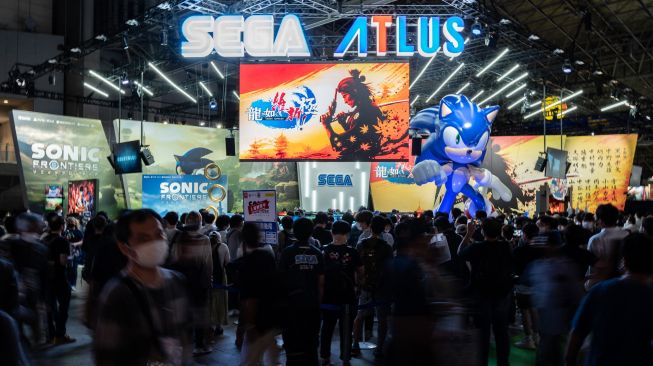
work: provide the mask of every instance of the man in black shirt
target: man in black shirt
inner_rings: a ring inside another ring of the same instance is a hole
[[[287,365],[313,366],[318,364],[318,356],[317,351],[320,322],[320,304],[322,299],[324,286],[324,259],[322,253],[309,243],[313,230],[313,223],[308,218],[300,218],[293,224],[293,231],[297,241],[282,252],[279,265],[279,269],[285,283],[289,306],[283,333],[284,345],[286,351]]]
[[[48,318],[49,331],[55,345],[75,342],[76,340],[66,334],[66,325],[71,297],[71,289],[66,277],[66,267],[70,250],[70,244],[67,239],[62,236],[63,231],[65,227],[65,220],[60,216],[53,216],[49,222],[49,233],[43,238],[43,242],[48,246],[49,284],[49,295],[50,311]]]
[[[363,267],[358,251],[346,245],[351,228],[350,224],[344,221],[337,221],[332,225],[333,242],[327,245],[323,249],[325,264],[325,281],[324,304],[332,304],[341,307],[340,309],[326,310],[322,312],[323,319],[320,340],[321,338],[320,353],[323,365],[330,364],[331,342],[333,333],[336,323],[340,321],[340,358],[345,361],[349,361],[345,357],[348,353],[346,348],[352,345],[344,340],[349,339],[344,329],[351,335],[357,300],[356,295],[356,289],[357,279],[362,277]],[[349,306],[348,311],[344,308],[345,304]],[[342,324],[345,320],[348,324]]]
[[[314,226],[313,237],[319,241],[322,246],[324,246],[332,242],[333,239],[330,231],[326,229],[327,224],[329,219],[327,214],[323,212],[318,212],[314,220],[315,228]]]
[[[509,365],[510,344],[508,331],[509,313],[512,285],[512,261],[510,244],[504,241],[500,240],[502,223],[494,218],[484,219],[482,226],[482,232],[485,240],[469,244],[476,231],[476,226],[474,222],[468,223],[467,233],[458,250],[460,258],[471,263],[471,286],[477,305],[476,325],[481,331],[481,363],[486,364],[488,360],[490,339],[490,329],[493,329],[496,342],[497,354],[497,366],[505,366]]]
[[[277,277],[276,263],[273,253],[263,247],[260,242],[260,232],[255,223],[246,222],[242,228],[243,243],[245,251],[243,257],[239,258],[239,271],[241,308],[242,312],[241,317],[244,324],[245,333],[241,356],[241,365],[257,365],[262,356],[265,355],[265,365],[278,365],[278,349],[276,345],[275,336],[279,334],[281,325],[278,312],[276,308],[279,291]]]

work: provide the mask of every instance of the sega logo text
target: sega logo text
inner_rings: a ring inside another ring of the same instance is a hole
[[[318,177],[318,186],[349,186],[349,187],[353,186],[351,177],[350,175],[336,174],[319,174]]]

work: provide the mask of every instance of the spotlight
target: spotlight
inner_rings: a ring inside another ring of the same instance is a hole
[[[485,42],[486,47],[491,48],[496,48],[499,36],[498,35],[496,32],[490,32],[486,35]]]
[[[121,84],[124,85],[128,85],[130,82],[128,78],[128,76],[126,72],[123,72],[123,73],[121,77]]]
[[[129,49],[128,38],[126,35],[125,36],[124,35],[122,39],[123,41],[123,49],[125,50]]]
[[[216,110],[218,106],[217,102],[215,98],[212,98],[209,103],[209,105],[210,109],[215,110]]]
[[[203,121],[200,121],[199,124],[200,126],[204,126],[207,124]]]
[[[573,67],[569,59],[565,59],[565,60],[562,66],[562,70],[565,74],[569,74],[573,72]]]
[[[217,123],[216,126],[216,128],[220,129],[221,127],[222,129],[222,124],[221,123]]]
[[[558,55],[563,54],[564,54],[564,50],[560,49],[561,48],[556,48],[553,52],[553,53]]]
[[[502,25],[507,25],[511,24],[511,21],[508,19],[503,18],[498,22]]]
[[[73,47],[75,48],[71,48],[70,51],[70,52],[75,53],[81,53],[81,49],[78,47]]]
[[[95,37],[96,40],[100,41],[105,42],[107,41],[107,37],[103,34],[100,34]]]
[[[528,38],[528,40],[532,41],[536,41],[540,39],[540,37],[534,34],[531,34]]]
[[[482,26],[479,21],[477,17],[475,21],[472,25],[471,28],[471,33],[475,36],[477,37],[481,35],[483,31]]]
[[[161,33],[160,45],[163,46],[168,46],[168,32],[166,28],[162,28]]]
[[[130,26],[133,26],[134,27],[139,25],[139,22],[135,19],[130,19],[125,22],[125,23]]]
[[[50,59],[48,61],[49,64],[56,64],[57,62],[58,61],[54,58]]]

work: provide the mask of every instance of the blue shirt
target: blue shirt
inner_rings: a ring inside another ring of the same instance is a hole
[[[592,332],[591,349],[586,361],[586,366],[602,366],[613,365],[628,366],[653,365],[653,286],[648,286],[632,280],[622,279],[611,279],[596,285],[583,300],[573,320],[573,331],[584,336]]]

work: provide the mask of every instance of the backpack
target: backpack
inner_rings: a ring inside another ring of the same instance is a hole
[[[375,238],[369,238],[361,241],[359,252],[364,267],[363,286],[364,289],[370,291],[374,291],[380,288],[382,281],[382,276],[386,260],[391,249],[385,241]],[[392,256],[390,252],[390,257]]]
[[[477,276],[481,293],[492,296],[497,295],[502,296],[510,292],[512,288],[512,268],[509,249],[506,250],[507,255],[500,256],[498,262],[495,256],[483,255],[476,265]],[[503,250],[503,248],[494,248],[487,248],[488,251],[494,251]],[[505,242],[498,242],[494,245],[510,245]]]

